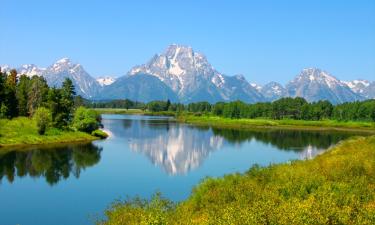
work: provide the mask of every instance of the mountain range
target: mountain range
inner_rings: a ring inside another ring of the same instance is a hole
[[[310,68],[304,69],[292,80],[284,86],[276,82],[271,82],[263,86],[248,82],[243,75],[228,76],[216,70],[202,53],[195,52],[190,46],[172,44],[163,53],[154,55],[147,63],[133,67],[125,76],[117,78],[107,76],[95,79],[78,63],[73,63],[69,58],[63,58],[46,68],[42,68],[32,64],[23,65],[17,68],[18,73],[29,76],[38,75],[45,77],[49,85],[59,87],[65,78],[70,78],[75,85],[77,94],[92,100],[128,99],[146,102],[154,100],[165,100],[169,99],[174,102],[191,103],[189,102],[206,101],[211,102],[240,100],[249,103],[277,100],[282,97],[302,97],[309,101],[328,100],[335,104],[346,102],[375,98],[375,82],[364,80],[341,81],[327,72],[317,68]],[[5,72],[10,70],[10,66],[4,65],[0,68]]]

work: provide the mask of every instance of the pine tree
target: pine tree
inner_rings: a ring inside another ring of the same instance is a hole
[[[1,72],[1,66],[0,69],[0,108],[3,103],[5,98],[4,88],[5,89],[6,74]]]
[[[7,117],[11,118],[14,117],[18,116],[18,104],[16,96],[17,75],[17,71],[13,69],[12,69],[7,77],[5,84],[4,93],[5,97],[4,98],[5,105],[7,109]]]
[[[61,105],[61,93],[60,89],[57,89],[54,87],[50,89],[49,88],[48,95],[47,99],[48,97],[47,105],[51,112],[53,125],[54,127],[58,127],[62,126],[59,118],[62,118],[58,115],[62,112]]]
[[[16,87],[16,95],[18,103],[18,108],[19,116],[28,116],[28,106],[27,108],[28,102],[28,98],[30,86],[30,78],[25,75],[21,75],[21,76],[18,83]]]
[[[75,92],[73,82],[68,78],[66,78],[62,85],[61,92],[61,102],[60,100],[61,107],[61,111],[58,118],[58,123],[60,127],[65,127],[69,124],[71,120],[73,115],[74,103],[74,97],[76,93]]]
[[[33,76],[30,82],[30,86],[28,99],[27,106],[29,115],[33,115],[35,111],[38,107],[42,106],[43,102],[46,102],[47,98],[48,90],[48,86],[46,80],[42,77],[37,76]]]

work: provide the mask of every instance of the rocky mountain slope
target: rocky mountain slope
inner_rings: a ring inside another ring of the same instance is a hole
[[[284,86],[276,82],[271,82],[263,86],[248,82],[243,75],[228,76],[216,70],[202,53],[197,52],[188,46],[172,44],[165,51],[152,57],[147,63],[134,67],[125,75],[117,79],[108,76],[95,79],[85,71],[82,65],[73,62],[67,58],[59,60],[47,68],[42,68],[32,64],[26,64],[17,68],[18,73],[29,76],[38,75],[45,77],[49,85],[60,87],[65,78],[71,78],[75,86],[77,94],[89,99],[103,100],[128,98],[128,99],[146,102],[154,100],[170,100],[176,102],[188,103],[192,102],[205,101],[211,102],[240,100],[249,103],[264,101],[273,101],[283,97],[302,97],[309,101],[328,100],[334,104],[359,100],[375,98],[375,82],[365,80],[341,81],[327,72],[317,68],[306,68],[292,80]],[[2,65],[1,70],[6,72],[12,68],[7,65]]]

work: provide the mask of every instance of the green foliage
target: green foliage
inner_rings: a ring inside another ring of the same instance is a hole
[[[97,102],[92,102],[91,104],[87,104],[85,105],[86,107],[99,108],[105,108],[120,109],[118,108],[127,109],[143,109],[145,108],[145,104],[140,102],[134,101],[128,100],[130,99],[127,99],[123,100],[116,100]]]
[[[13,69],[13,70],[10,71],[9,75],[5,76],[5,83],[3,89],[3,94],[4,98],[2,104],[6,105],[6,115],[4,115],[8,118],[12,118],[18,115],[18,111],[17,106],[18,104],[16,96],[17,73],[17,71]]]
[[[43,107],[39,107],[35,112],[33,116],[33,118],[36,122],[37,128],[38,128],[38,132],[40,135],[44,135],[47,128],[49,127],[52,120],[51,114],[49,110]]]
[[[211,110],[211,104],[207,102],[198,102],[194,103],[189,103],[186,108],[190,112],[202,112],[200,113],[210,112]]]
[[[257,224],[375,224],[375,136],[371,137],[351,139],[340,144],[322,155],[318,156],[314,160],[298,161],[265,167],[253,166],[247,173],[227,175],[222,178],[208,178],[195,187],[190,197],[176,205],[164,204],[172,207],[162,207],[163,204],[152,204],[153,200],[149,201],[137,199],[114,203],[105,213],[107,220],[98,222],[104,224]]]
[[[29,115],[33,115],[36,109],[42,106],[47,100],[48,89],[49,90],[46,80],[42,77],[36,75],[31,78],[30,85],[28,93],[28,99],[27,106]]]
[[[8,114],[8,108],[5,103],[1,103],[0,112],[0,119],[4,119],[7,118]]]
[[[144,225],[159,225],[168,224],[168,218],[173,211],[174,204],[170,201],[162,197],[160,193],[156,193],[151,199],[150,201],[138,198],[133,199],[129,199],[125,201],[118,201],[112,204],[112,206],[104,212],[108,218],[112,218],[108,221],[102,221],[98,223],[102,224],[106,224],[110,225],[114,224],[131,225],[135,224]]]
[[[74,97],[75,95],[74,86],[72,82],[69,78],[66,78],[62,85],[62,87],[60,90],[61,94],[60,97],[62,98],[58,99],[59,108],[62,109],[58,111],[58,115],[55,117],[57,126],[63,128],[68,126],[68,125],[71,121],[74,108]]]
[[[105,132],[101,130],[97,129],[98,130],[95,130],[90,134],[101,139],[104,139],[108,137],[108,134]]]
[[[63,145],[50,145],[45,149],[41,146],[33,147],[29,146],[21,151],[0,151],[0,183],[6,178],[11,184],[16,176],[22,177],[27,176],[35,178],[40,178],[45,177],[48,184],[53,185],[57,183],[61,180],[66,179],[71,175],[78,177],[80,176],[80,172],[86,168],[94,165],[99,162],[100,158],[101,148],[91,143],[84,143],[86,144]]]
[[[288,98],[282,98],[272,103],[272,117],[275,119],[283,119],[287,118],[292,119],[301,119],[302,117],[302,107],[307,104],[306,100],[300,97],[294,98],[286,97]]]
[[[186,105],[179,103],[171,103],[168,101],[155,101],[149,102],[146,106],[149,112],[166,112],[164,111],[175,112],[179,115],[189,113],[196,115],[212,115],[226,118],[239,119],[250,119],[265,118],[277,120],[296,120],[319,121],[329,120],[346,121],[375,121],[375,100],[369,100],[358,102],[345,103],[337,105],[333,105],[327,100],[309,103],[304,99],[299,97],[293,98],[282,98],[273,102],[260,102],[252,104],[247,104],[241,101],[225,102],[219,102],[215,104],[211,104],[207,102],[197,102]],[[91,103],[95,106],[116,106],[113,108],[121,107],[126,100],[117,100],[106,103]],[[135,113],[128,111],[124,111],[124,113]],[[144,115],[144,112],[139,113]]]
[[[367,100],[362,102],[358,102],[344,103],[333,108],[333,118],[340,121],[358,120],[367,121],[375,121],[375,100]]]
[[[63,130],[51,127],[52,128],[47,129],[45,135],[39,135],[37,126],[36,121],[28,118],[22,117],[18,117],[10,120],[8,119],[0,119],[0,147],[5,146],[21,145],[40,144],[60,143],[64,143],[84,141],[91,141],[97,139],[93,136],[84,132]]]
[[[73,127],[80,131],[82,131],[88,133],[92,133],[93,131],[98,129],[100,125],[100,119],[101,121],[100,115],[98,112],[92,109],[88,109],[81,106],[82,107],[77,108],[74,114],[73,123]]]
[[[16,95],[18,103],[18,112],[19,116],[27,116],[28,114],[28,96],[30,92],[30,78],[25,75],[21,75],[16,87]]]

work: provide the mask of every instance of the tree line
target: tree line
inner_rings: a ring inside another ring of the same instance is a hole
[[[66,129],[75,128],[82,131],[91,132],[99,127],[100,123],[99,115],[92,110],[88,111],[82,108],[75,109],[79,106],[83,104],[82,98],[76,96],[72,80],[66,78],[62,84],[61,88],[53,87],[49,87],[46,80],[41,76],[35,75],[31,77],[24,75],[18,76],[16,70],[11,70],[7,73],[2,73],[0,68],[0,119],[11,119],[18,116],[31,117],[35,119],[37,124],[39,133],[43,135],[49,125],[50,126],[61,129]]]
[[[181,112],[189,112],[197,115],[208,114],[221,117],[237,119],[244,118],[266,118],[279,120],[282,119],[309,120],[315,121],[328,119],[342,121],[375,121],[375,100],[369,100],[343,103],[336,105],[331,104],[329,101],[323,100],[315,102],[308,102],[303,98],[299,97],[293,98],[289,97],[285,97],[272,102],[261,102],[252,104],[248,104],[241,101],[225,102],[218,102],[214,104],[207,102],[198,102],[186,104],[176,103],[171,103],[169,100],[165,101],[154,101],[147,103],[134,102],[130,100],[118,100],[107,102],[95,103],[91,103],[87,106],[93,107],[110,108],[134,108],[156,112],[168,111],[180,113]]]

